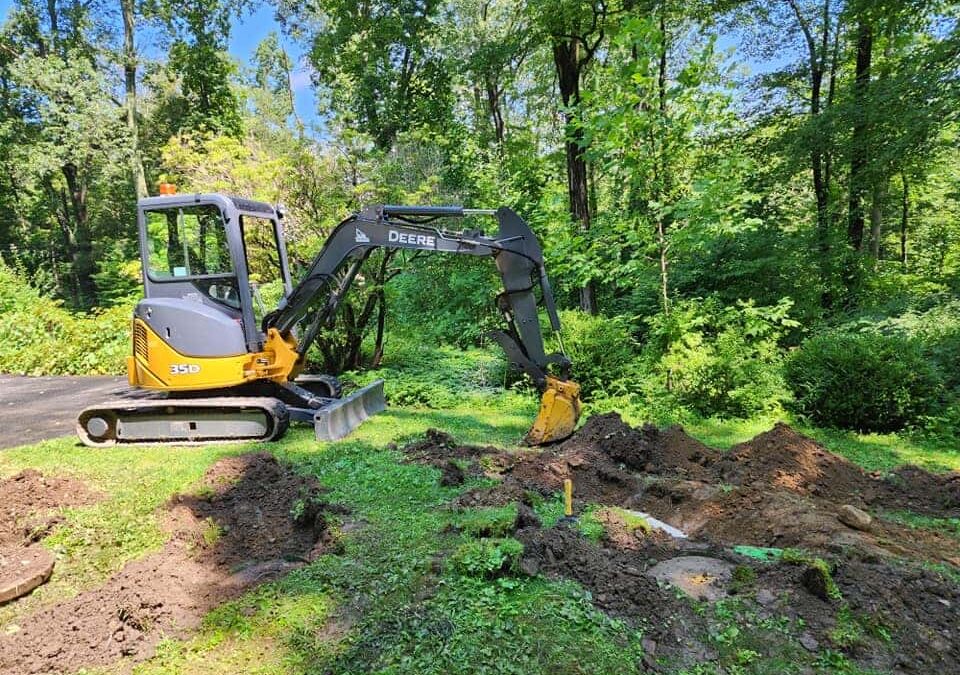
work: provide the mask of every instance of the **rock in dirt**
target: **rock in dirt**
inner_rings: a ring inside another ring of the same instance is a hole
[[[848,504],[844,504],[838,511],[838,519],[844,524],[854,529],[867,532],[871,531],[873,520],[871,516],[862,510]]]
[[[808,632],[804,632],[799,639],[800,645],[810,652],[817,652],[819,649],[819,642]]]
[[[756,594],[755,599],[758,605],[765,607],[772,605],[776,602],[776,595],[767,589],[759,589]]]
[[[49,579],[54,568],[54,557],[49,551],[39,545],[32,546],[0,549],[0,605],[4,604],[29,593]]]
[[[663,561],[650,568],[647,574],[654,578],[677,588],[696,600],[713,602],[729,595],[727,589],[735,566],[725,561],[705,556],[681,556]]]

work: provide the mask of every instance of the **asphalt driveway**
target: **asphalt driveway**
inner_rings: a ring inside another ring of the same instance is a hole
[[[85,407],[106,401],[130,390],[125,377],[82,377],[60,376],[31,377],[0,374],[0,449],[34,443],[45,439],[74,434],[77,414]]]

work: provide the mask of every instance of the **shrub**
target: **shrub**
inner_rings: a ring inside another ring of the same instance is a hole
[[[808,339],[787,359],[786,378],[794,394],[796,410],[818,424],[861,431],[893,431],[916,422],[920,416],[930,413],[938,407],[942,381],[938,372],[924,356],[923,346],[918,339],[894,335],[829,331]]]
[[[58,301],[43,297],[12,269],[0,263],[0,372],[36,375],[122,374],[125,369],[125,356],[130,352],[130,326],[132,307],[128,304],[95,311],[88,314],[74,313],[64,309]]]
[[[717,415],[744,417],[777,409],[789,395],[782,373],[782,352],[778,344],[785,332],[798,324],[788,317],[793,302],[785,300],[773,307],[756,307],[752,303],[742,302],[735,306],[725,306],[718,299],[677,301],[669,314],[659,314],[651,319],[648,341],[643,350],[642,364],[649,379],[644,385],[648,394],[665,396],[700,415]]]
[[[609,392],[611,383],[623,378],[624,372],[636,357],[635,345],[625,320],[621,317],[611,318],[590,315],[579,311],[561,311],[562,335],[567,354],[573,363],[572,378],[580,384],[584,398],[588,399]]]

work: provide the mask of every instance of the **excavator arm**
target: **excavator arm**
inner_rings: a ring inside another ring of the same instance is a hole
[[[433,207],[377,205],[351,216],[337,226],[313,261],[306,274],[274,311],[263,317],[264,332],[275,329],[285,338],[301,323],[307,324],[298,339],[296,349],[302,359],[322,329],[333,325],[337,310],[365,260],[377,248],[449,253],[493,258],[501,277],[503,290],[497,297],[497,305],[505,320],[505,328],[491,333],[514,366],[524,371],[542,394],[540,412],[526,439],[529,444],[538,445],[562,439],[573,433],[580,414],[579,386],[569,379],[571,363],[563,352],[558,314],[539,242],[527,224],[512,209],[480,210],[453,206]],[[436,220],[491,215],[498,223],[497,234],[490,236],[478,230],[451,231],[435,226]],[[544,307],[561,349],[559,353],[546,353],[538,316],[535,290],[539,285]]]

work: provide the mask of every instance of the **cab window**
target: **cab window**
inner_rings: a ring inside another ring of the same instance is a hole
[[[252,295],[254,299],[254,314],[259,323],[265,312],[277,306],[285,292],[284,282],[281,271],[280,252],[276,234],[275,224],[272,219],[245,215],[240,218]]]
[[[148,257],[148,274],[153,281],[190,281],[192,285],[208,297],[235,309],[240,309],[239,293],[223,220],[219,208],[213,205],[196,206],[145,211]]]
[[[234,273],[224,226],[219,208],[213,205],[195,206],[146,212],[149,272],[154,280],[187,279],[212,275],[230,275]]]

